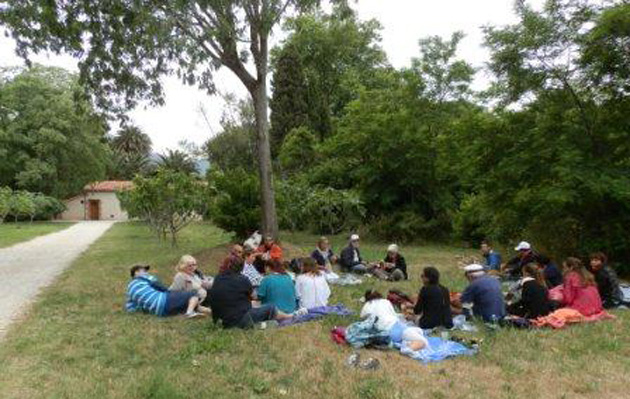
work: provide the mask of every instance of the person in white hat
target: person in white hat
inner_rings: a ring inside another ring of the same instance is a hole
[[[368,267],[364,264],[362,259],[359,248],[359,243],[360,237],[356,234],[351,234],[349,241],[348,246],[342,250],[340,255],[339,264],[343,272],[351,272],[359,274],[364,274],[368,272]]]
[[[542,269],[546,268],[548,264],[552,263],[549,257],[540,254],[535,251],[530,243],[526,241],[522,241],[513,249],[519,253],[513,258],[507,262],[504,269],[507,273],[510,279],[519,280],[522,276],[522,268],[526,265],[532,263],[538,264]]]
[[[399,281],[408,278],[407,273],[407,267],[405,259],[400,253],[399,247],[395,243],[388,246],[386,255],[383,262],[377,267],[372,270],[372,273],[380,279],[390,281]]]
[[[493,322],[502,319],[506,314],[506,309],[500,282],[497,278],[487,275],[484,270],[484,266],[477,264],[471,264],[464,268],[465,274],[470,283],[461,296],[460,300],[462,304],[467,304],[472,305],[472,312],[474,316],[481,317],[484,322]]]

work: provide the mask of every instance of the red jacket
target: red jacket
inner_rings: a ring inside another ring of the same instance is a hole
[[[570,272],[565,277],[563,287],[563,305],[578,311],[585,316],[590,316],[602,312],[603,310],[602,302],[596,285],[591,285],[585,286],[582,282],[580,276],[575,272]]]
[[[272,249],[267,250],[267,248],[263,245],[259,246],[256,252],[263,254],[269,252],[269,258],[273,260],[276,260],[281,261],[283,257],[283,253],[281,247],[276,244],[273,244],[271,248]]]

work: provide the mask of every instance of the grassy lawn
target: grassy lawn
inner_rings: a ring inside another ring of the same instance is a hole
[[[70,222],[35,222],[31,223],[25,222],[12,223],[6,222],[0,225],[0,248],[11,246],[17,243],[29,240],[39,236],[51,233],[65,229],[74,224]]]
[[[560,330],[482,332],[477,334],[485,339],[481,353],[471,358],[452,359],[436,365],[424,366],[393,351],[368,353],[381,360],[382,368],[377,372],[348,369],[343,363],[352,350],[332,344],[329,333],[333,325],[347,325],[356,318],[331,318],[288,328],[268,331],[224,331],[216,329],[209,320],[186,321],[179,318],[161,319],[152,316],[124,313],[122,309],[129,265],[140,260],[153,264],[164,282],[170,283],[175,262],[182,253],[197,254],[225,243],[229,238],[210,225],[197,225],[185,230],[178,251],[156,241],[141,224],[116,224],[52,286],[46,290],[25,320],[11,329],[0,347],[0,397],[5,398],[262,398],[342,398],[346,399],[407,398],[627,398],[630,369],[630,312],[617,312],[618,320],[574,327]],[[397,285],[369,280],[357,287],[334,287],[332,302],[342,302],[355,310],[360,308],[359,297],[366,288],[376,286],[384,291],[395,286],[413,294],[419,287],[419,272],[425,264],[434,264],[443,271],[444,283],[452,289],[461,289],[465,283],[456,266],[456,257],[471,253],[462,249],[433,245],[402,248],[410,266],[412,280]],[[305,234],[284,235],[284,240],[305,251],[310,250],[316,238]],[[363,257],[374,259],[383,255],[386,243],[363,243]],[[215,272],[216,263],[200,265],[203,270]],[[337,253],[343,239],[334,236]]]

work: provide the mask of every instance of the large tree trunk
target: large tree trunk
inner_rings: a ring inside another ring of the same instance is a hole
[[[251,94],[253,100],[255,112],[257,140],[258,161],[261,192],[262,228],[263,236],[270,235],[277,239],[278,236],[278,226],[275,202],[275,195],[273,185],[273,175],[269,137],[268,112],[268,102],[266,77],[259,77],[257,86]]]

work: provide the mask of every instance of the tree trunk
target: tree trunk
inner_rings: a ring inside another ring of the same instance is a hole
[[[263,236],[272,235],[276,240],[278,236],[278,226],[275,202],[275,195],[273,185],[272,167],[269,137],[268,112],[268,103],[266,74],[260,75],[256,86],[251,94],[253,100],[255,112],[257,140],[258,162],[261,193],[262,227]]]

